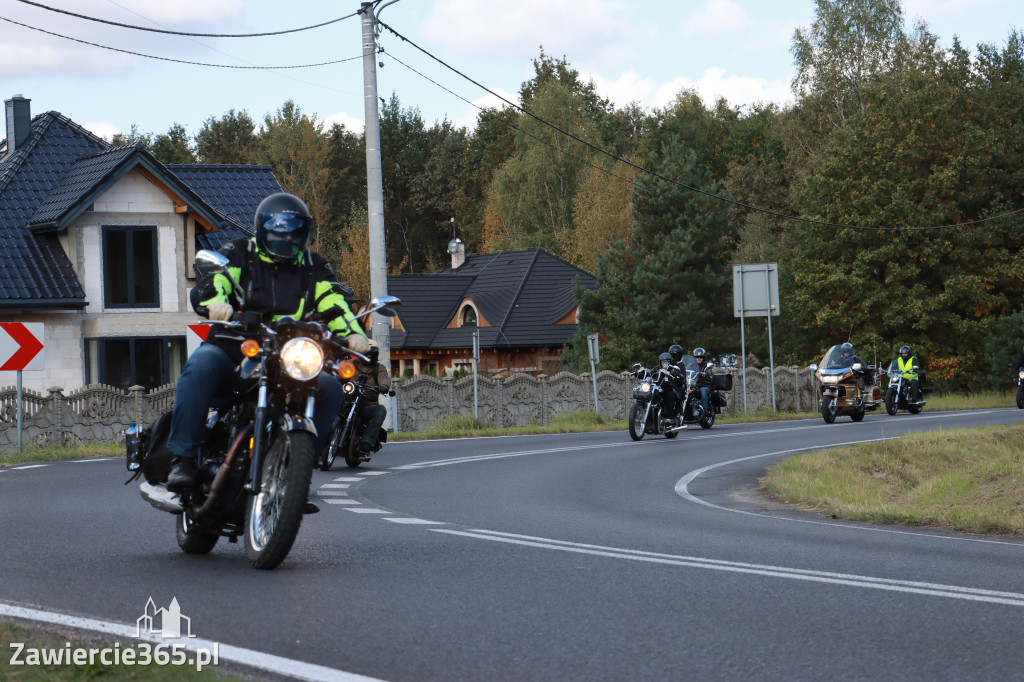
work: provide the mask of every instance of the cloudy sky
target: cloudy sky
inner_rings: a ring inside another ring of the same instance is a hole
[[[760,102],[788,102],[793,68],[790,46],[794,29],[813,22],[814,0],[400,0],[383,4],[380,18],[384,23],[462,73],[513,100],[521,84],[532,76],[531,60],[541,52],[565,58],[618,106],[637,101],[647,109],[666,105],[681,88],[696,88],[708,102],[720,96],[739,106]],[[357,15],[318,29],[271,37],[246,38],[180,37],[133,30],[59,14],[18,0],[0,1],[0,95],[30,97],[33,114],[54,109],[105,137],[136,124],[144,132],[160,133],[179,122],[193,136],[208,117],[245,109],[257,122],[291,98],[305,113],[361,131],[363,123],[363,80],[360,21]],[[307,26],[355,13],[358,1],[315,2],[302,0],[32,0],[38,4],[125,24],[201,33],[259,33]],[[397,95],[404,109],[417,107],[428,125],[444,119],[472,127],[479,107],[497,103],[493,97],[385,30],[377,85],[382,96]],[[921,17],[947,47],[956,35],[970,49],[983,42],[1004,45],[1011,30],[1024,28],[1024,0],[903,0],[909,24]],[[286,66],[353,59],[322,67],[267,71],[192,65],[167,60],[238,66]],[[12,21],[98,45],[165,58],[157,60],[104,49],[31,30]],[[427,75],[455,95],[424,79]]]

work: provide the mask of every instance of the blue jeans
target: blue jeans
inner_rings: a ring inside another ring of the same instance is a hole
[[[709,400],[711,389],[711,387],[706,386],[704,387],[700,387],[700,399],[701,405],[706,413],[709,409]]]
[[[177,383],[174,408],[167,446],[172,453],[187,457],[198,457],[199,448],[206,436],[206,425],[209,407],[215,399],[229,397],[234,379],[235,364],[223,349],[204,342],[189,358]],[[334,377],[321,374],[318,378],[316,398],[313,419],[318,436],[316,453],[320,451],[327,440],[334,419],[339,411],[343,398],[343,392],[340,384]]]

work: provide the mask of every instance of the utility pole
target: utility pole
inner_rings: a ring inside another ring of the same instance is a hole
[[[363,59],[366,162],[367,174],[370,276],[371,298],[387,295],[387,274],[384,221],[382,172],[376,64],[376,19],[371,2],[363,2],[359,12],[361,16]],[[390,322],[387,317],[375,313],[370,316],[370,332],[380,349],[380,360],[390,371]],[[396,425],[393,419],[396,400],[382,396],[388,403],[388,415],[385,427],[394,430]]]

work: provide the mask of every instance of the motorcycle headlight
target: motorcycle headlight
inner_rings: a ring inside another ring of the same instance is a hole
[[[651,384],[647,382],[643,382],[640,386],[641,391],[645,393],[649,393],[651,390]]]
[[[1024,370],[1020,371],[1019,372],[1019,379],[1024,380]]]
[[[824,384],[835,384],[839,382],[841,376],[835,375],[821,375],[821,382]]]
[[[300,337],[289,340],[284,346],[281,352],[282,365],[287,374],[296,380],[307,381],[318,376],[323,367],[324,356],[319,344],[305,337]]]

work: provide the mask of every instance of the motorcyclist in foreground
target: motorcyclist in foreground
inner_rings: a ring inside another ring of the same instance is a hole
[[[334,332],[343,337],[352,351],[365,352],[370,347],[340,291],[341,285],[328,262],[320,255],[307,249],[313,220],[305,204],[292,194],[278,193],[265,198],[257,209],[254,222],[256,237],[231,240],[218,250],[229,259],[229,271],[244,292],[245,310],[259,313],[265,322],[288,316],[307,321],[315,314]],[[215,324],[207,339],[189,358],[178,381],[172,420],[167,446],[174,456],[167,482],[168,490],[179,492],[194,487],[196,463],[205,433],[208,410],[215,399],[229,394],[241,353],[236,342],[218,342]],[[211,279],[198,283],[191,296],[193,307],[205,306],[209,320],[228,321],[235,315],[231,280],[217,273]],[[321,375],[318,380],[313,422],[322,448],[342,402],[343,394],[340,384],[332,377]],[[308,504],[307,513],[317,512],[315,505]]]

